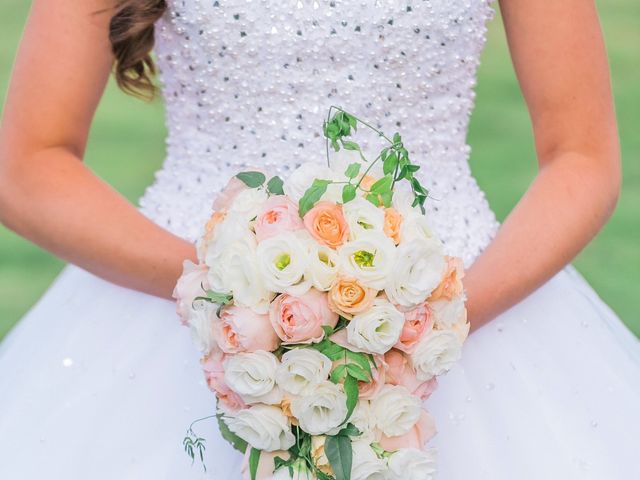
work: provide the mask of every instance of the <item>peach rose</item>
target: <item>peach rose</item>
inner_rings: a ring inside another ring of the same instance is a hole
[[[431,302],[441,299],[451,300],[456,297],[462,294],[464,289],[462,283],[462,279],[464,276],[464,269],[462,260],[460,258],[447,256],[446,259],[446,267],[441,282],[431,294],[428,300]]]
[[[344,217],[341,205],[326,201],[320,201],[304,215],[304,225],[313,237],[322,244],[334,249],[346,242],[349,235],[349,229],[346,221]]]
[[[270,480],[274,478],[275,458],[279,457],[287,461],[290,457],[290,452],[282,450],[273,452],[261,451],[258,463],[258,467],[256,473],[256,480]],[[244,457],[241,469],[242,480],[250,480],[251,478],[249,463],[249,457],[251,452],[251,448],[247,448]]]
[[[280,341],[272,327],[268,315],[261,315],[248,308],[236,306],[230,306],[223,309],[219,320],[214,323],[213,333],[216,341],[224,353],[253,352],[259,350],[272,351],[278,348]]]
[[[405,321],[399,341],[394,347],[407,353],[412,353],[418,343],[425,333],[429,332],[433,327],[434,321],[431,309],[426,302],[404,313]]]
[[[241,180],[234,176],[229,181],[225,187],[218,195],[214,201],[212,208],[216,211],[223,211],[228,210],[239,193],[248,188]]]
[[[326,294],[313,288],[302,296],[296,297],[286,294],[279,295],[270,305],[269,315],[272,326],[276,333],[285,344],[296,343],[314,343],[319,341],[324,337],[323,325],[335,327],[338,320],[338,315],[329,309],[327,298]]]
[[[376,178],[370,175],[364,175],[360,181],[360,186],[365,190],[370,190],[370,189],[377,180]]]
[[[398,350],[392,349],[384,355],[385,371],[385,376],[387,384],[404,386],[408,390],[414,395],[419,397],[423,400],[428,399],[438,386],[436,377],[426,381],[422,382],[417,379],[417,375],[406,355]]]
[[[177,312],[183,325],[187,324],[190,310],[193,302],[196,297],[204,295],[209,287],[207,277],[208,267],[203,264],[197,265],[187,259],[183,263],[183,274],[178,280],[172,295],[177,301]]]
[[[433,418],[427,411],[423,409],[419,420],[409,432],[403,435],[391,437],[382,434],[379,443],[384,450],[393,452],[403,448],[414,448],[424,450],[428,441],[435,436],[436,432],[435,422]]]
[[[340,278],[334,284],[328,292],[328,298],[329,308],[336,313],[346,318],[351,319],[354,315],[368,310],[372,305],[377,295],[377,290],[362,286],[356,279]]]
[[[266,201],[262,211],[257,218],[255,226],[255,231],[258,241],[260,241],[287,231],[293,231],[306,228],[305,227],[299,215],[297,206],[286,196],[281,195],[271,197]]]
[[[384,224],[384,228],[383,230],[386,235],[393,240],[397,246],[400,242],[400,231],[402,223],[403,217],[398,211],[393,208],[385,208]]]
[[[207,384],[210,389],[214,392],[221,403],[222,407],[234,412],[243,409],[248,407],[238,394],[228,387],[224,380],[224,372],[223,363],[225,356],[222,352],[218,351],[204,358],[201,362]]]

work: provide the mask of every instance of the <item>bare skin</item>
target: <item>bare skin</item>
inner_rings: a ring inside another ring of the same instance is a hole
[[[156,226],[82,164],[90,125],[110,72],[113,60],[107,36],[109,15],[91,15],[95,11],[112,6],[108,0],[35,0],[16,62],[0,132],[0,220],[12,230],[66,260],[115,283],[169,299],[184,259],[196,257],[193,245]],[[552,1],[502,0],[501,5],[514,64],[532,118],[540,167],[539,173],[492,243],[467,273],[465,281],[471,327],[476,329],[535,290],[574,257],[603,226],[615,206],[620,186],[619,143],[609,81],[608,67],[597,16],[592,2],[581,0]]]

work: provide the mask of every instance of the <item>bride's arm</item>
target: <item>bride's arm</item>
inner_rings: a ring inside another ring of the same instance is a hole
[[[108,24],[111,13],[93,15],[96,11],[113,6],[106,0],[35,0],[16,61],[0,132],[0,219],[6,226],[57,255],[113,282],[159,296],[169,297],[181,269],[181,260],[195,256],[193,246],[153,224],[113,189],[98,178],[82,162],[90,124],[112,67],[113,59],[108,38]]]
[[[610,85],[607,59],[596,11],[592,2],[583,0],[501,0],[501,7],[514,66],[531,116],[539,164],[539,172],[529,189],[505,221],[493,242],[470,269],[465,282],[468,294],[469,317],[473,328],[479,327],[526,296],[556,273],[578,253],[600,229],[612,213],[618,198],[621,179],[618,136]]]

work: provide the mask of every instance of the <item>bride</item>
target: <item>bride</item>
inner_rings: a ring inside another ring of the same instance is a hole
[[[196,353],[169,300],[184,259],[196,256],[193,243],[210,212],[211,198],[240,168],[261,168],[284,173],[302,161],[323,159],[322,121],[330,104],[337,104],[374,122],[385,132],[401,131],[433,196],[427,216],[449,253],[465,258],[469,317],[473,330],[461,361],[426,404],[437,419],[440,478],[447,480],[490,479],[640,479],[635,440],[640,437],[640,347],[620,321],[571,267],[565,267],[606,222],[616,203],[620,185],[619,148],[605,52],[593,1],[500,1],[513,60],[532,119],[540,169],[526,194],[500,228],[469,171],[466,137],[476,71],[493,5],[487,0],[285,0],[278,2],[239,0],[35,0],[17,59],[0,132],[0,218],[6,226],[71,263],[44,296],[0,346],[0,479],[239,479],[241,456],[221,439],[215,425],[206,426],[208,471],[206,475],[181,452],[181,440],[191,420],[212,413],[215,403],[201,376]],[[91,122],[110,71],[127,92],[152,95],[154,39],[169,127],[166,162],[136,209],[81,163]]]

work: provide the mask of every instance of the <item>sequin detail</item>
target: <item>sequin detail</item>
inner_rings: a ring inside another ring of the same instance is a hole
[[[474,103],[476,72],[486,35],[486,22],[494,15],[489,0],[358,1],[170,0],[168,11],[158,23],[156,48],[167,112],[167,159],[140,203],[143,212],[159,224],[190,240],[197,238],[210,212],[213,195],[239,170],[261,168],[284,176],[302,161],[324,162],[324,140],[320,131],[330,105],[338,105],[375,124],[389,135],[400,130],[413,161],[422,165],[421,178],[431,193],[427,211],[433,228],[443,240],[448,253],[461,256],[469,266],[491,239],[499,226],[468,166],[470,149],[466,142],[469,119]],[[378,144],[374,135],[357,137],[366,148]]]

